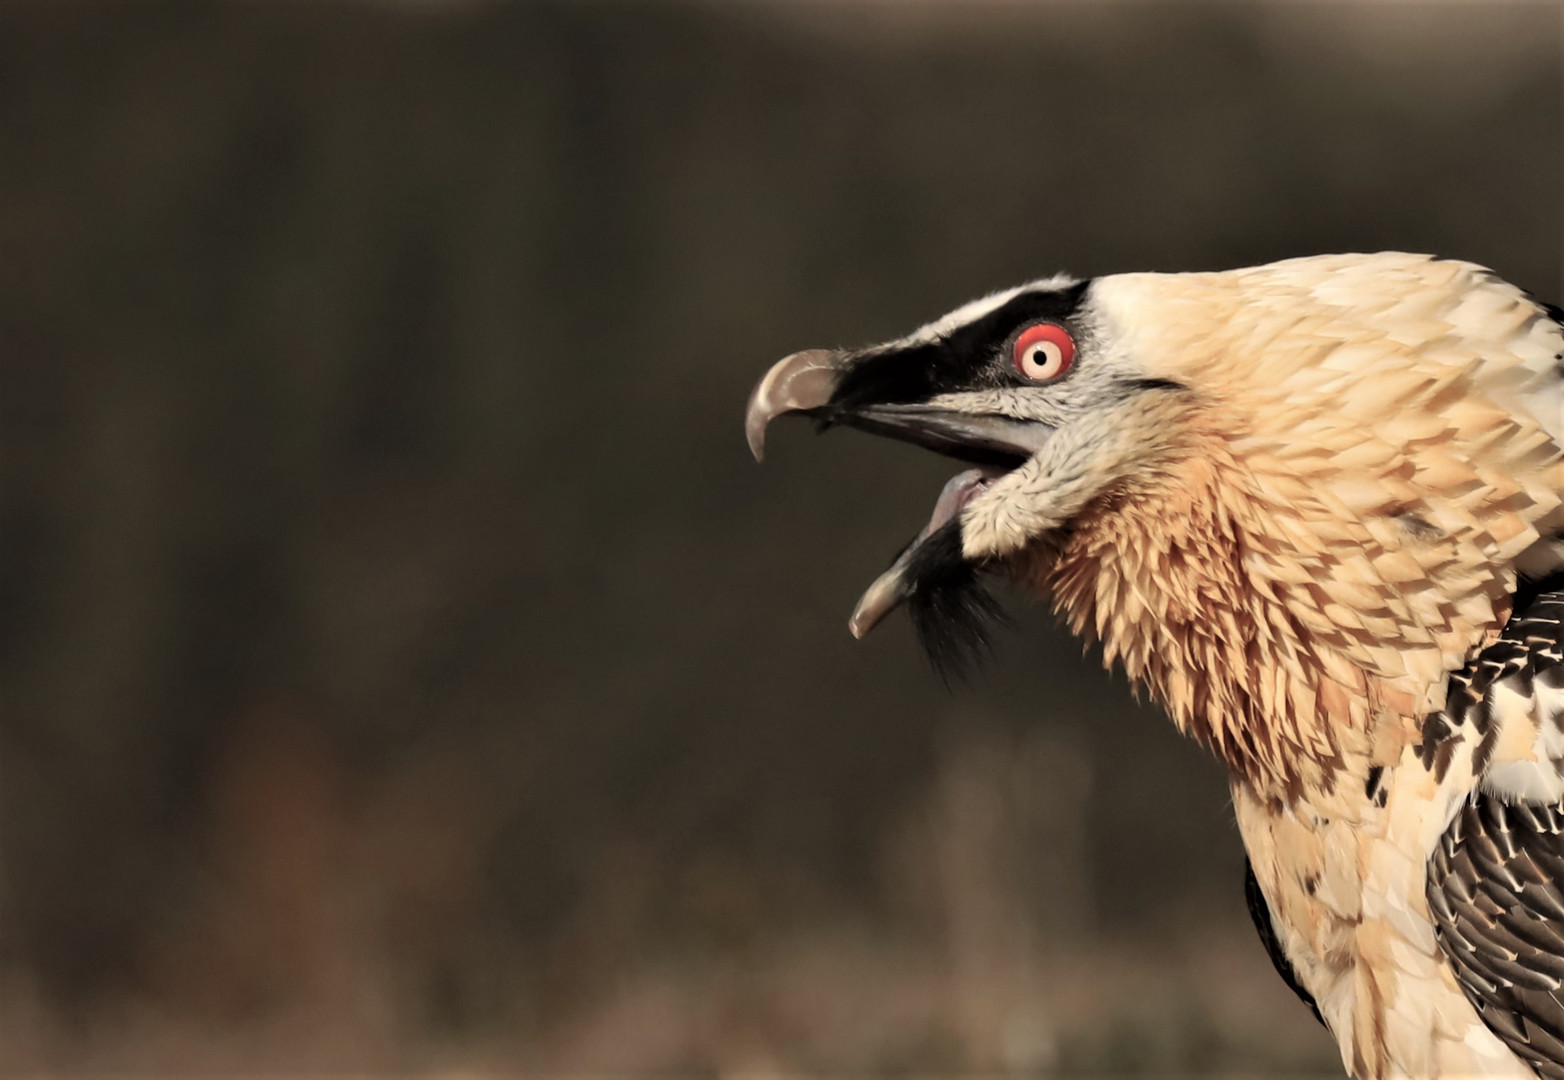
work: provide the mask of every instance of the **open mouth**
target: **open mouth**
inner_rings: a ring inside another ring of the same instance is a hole
[[[939,494],[929,520],[892,563],[864,592],[848,621],[851,634],[860,639],[926,584],[918,568],[932,540],[943,535],[954,541],[940,546],[941,559],[960,559],[959,520],[963,508],[996,481],[1024,463],[1052,431],[1045,426],[993,414],[970,414],[924,405],[872,405],[849,410],[828,406],[806,411],[821,421],[821,429],[838,424],[908,442],[951,458],[978,466],[951,477]]]
[[[976,468],[959,473],[947,482],[937,499],[929,521],[886,570],[872,583],[859,600],[849,620],[849,631],[857,638],[862,638],[886,616],[908,598],[916,588],[916,578],[909,571],[925,544],[936,534],[958,520],[961,511],[968,503],[1009,470],[990,468]]]
[[[927,405],[908,404],[904,405],[867,405],[855,409],[828,406],[806,411],[821,421],[823,428],[838,424],[917,445],[953,459],[985,467],[998,475],[1018,467],[1040,446],[1040,425],[993,414],[970,414]]]
[[[847,360],[842,354],[819,350],[789,356],[769,370],[751,395],[746,420],[747,441],[758,461],[762,456],[766,425],[779,414],[795,413],[813,417],[825,428],[839,424],[911,443],[975,466],[953,477],[940,493],[927,524],[865,592],[849,620],[849,629],[861,638],[888,614],[925,586],[936,563],[962,562],[959,519],[963,509],[998,479],[1023,464],[1045,444],[1053,429],[1047,425],[991,413],[970,413],[931,404],[840,401],[834,396]]]

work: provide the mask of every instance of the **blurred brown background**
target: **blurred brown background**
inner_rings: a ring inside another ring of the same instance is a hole
[[[908,448],[779,425],[765,469],[748,460],[740,429],[746,391],[770,361],[797,348],[889,338],[985,290],[1050,272],[1219,268],[1320,251],[1402,248],[1466,257],[1557,300],[1564,233],[1564,17],[1558,4],[1329,6],[745,4],[35,4],[0,7],[0,664],[5,690],[0,731],[0,1065],[7,1073],[380,1072],[1333,1072],[1326,1037],[1272,973],[1242,908],[1241,855],[1220,770],[1032,608],[973,686],[947,691],[925,667],[900,619],[858,645],[843,627],[854,598],[921,523],[950,466]]]

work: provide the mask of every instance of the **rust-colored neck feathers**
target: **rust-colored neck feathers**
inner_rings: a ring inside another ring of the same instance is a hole
[[[1564,523],[1564,414],[1556,358],[1564,349],[1558,328],[1534,302],[1478,267],[1397,254],[1366,257],[1321,257],[1218,275],[1125,275],[1100,282],[1094,292],[1108,335],[1155,376],[1173,379],[1189,392],[1165,395],[1138,442],[1148,450],[1024,569],[1078,633],[1103,641],[1106,655],[1160,697],[1181,728],[1203,740],[1264,797],[1292,802],[1301,793],[1330,789],[1343,763],[1392,761],[1420,717],[1443,706],[1447,677],[1498,631],[1509,614],[1517,564],[1548,545],[1545,534]]]
[[[1188,447],[1188,453],[1147,484],[1134,484],[1100,501],[1081,516],[1039,570],[1042,584],[1075,633],[1103,644],[1105,663],[1120,661],[1134,682],[1148,686],[1181,728],[1213,749],[1235,774],[1265,794],[1291,802],[1303,790],[1329,787],[1345,756],[1364,754],[1368,748],[1369,710],[1378,695],[1361,669],[1346,659],[1297,610],[1319,605],[1307,584],[1266,583],[1252,574],[1256,553],[1269,546],[1263,509],[1253,498],[1243,471],[1218,438],[1200,437]]]

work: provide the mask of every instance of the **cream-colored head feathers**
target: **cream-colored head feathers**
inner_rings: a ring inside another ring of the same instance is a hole
[[[753,394],[745,425],[755,448],[772,417],[794,411],[920,443],[978,465],[941,499],[934,518],[876,587],[863,628],[905,599],[935,657],[953,641],[981,639],[971,620],[986,609],[969,601],[977,567],[1001,568],[1045,591],[1077,632],[1102,640],[1107,655],[1163,699],[1180,726],[1208,742],[1256,791],[1283,799],[1330,787],[1344,760],[1393,757],[1444,697],[1446,678],[1505,624],[1519,576],[1564,566],[1564,328],[1530,297],[1481,267],[1416,254],[1318,256],[1221,273],[1143,274],[1036,282],[964,306],[906,337],[868,349],[800,352],[774,366]],[[1052,374],[1038,378],[1023,364],[1023,335],[1042,327],[1068,347]]]
[[[1159,448],[1141,473],[1124,476],[1075,518],[1057,546],[1032,553],[1027,568],[1077,630],[1100,638],[1136,679],[1150,682],[1182,727],[1206,739],[1238,771],[1269,792],[1328,783],[1343,753],[1366,753],[1442,703],[1446,676],[1505,623],[1520,560],[1553,558],[1540,531],[1557,526],[1564,489],[1564,336],[1534,301],[1479,266],[1389,253],[1301,259],[1228,273],[1117,276],[1094,282],[1091,301],[1100,336],[1156,377],[1180,381],[1193,393],[1161,401],[1140,429]]]

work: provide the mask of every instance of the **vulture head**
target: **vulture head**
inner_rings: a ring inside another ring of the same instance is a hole
[[[927,524],[864,595],[848,624],[860,638],[900,603],[909,603],[921,641],[936,663],[947,668],[986,638],[986,625],[998,612],[980,584],[979,571],[1005,571],[1073,519],[1083,507],[1131,477],[1153,471],[1174,443],[1173,426],[1192,398],[1191,390],[1150,358],[1125,348],[1123,329],[1110,323],[1101,285],[1060,276],[1007,290],[963,306],[905,337],[859,350],[809,350],[787,357],[772,368],[752,393],[746,426],[750,448],[759,460],[768,423],[782,413],[805,413],[827,426],[841,424],[911,442],[969,465],[945,484]]]
[[[1310,257],[1230,272],[1047,278],[975,300],[897,340],[862,348],[800,351],[776,363],[752,391],[745,427],[757,460],[770,422],[789,412],[914,443],[964,465],[939,494],[928,522],[862,598],[849,623],[859,637],[904,602],[931,657],[946,666],[982,643],[996,607],[981,588],[984,574],[1003,574],[1048,597],[1070,625],[1156,690],[1180,724],[1251,767],[1284,760],[1302,743],[1327,760],[1341,748],[1316,722],[1336,686],[1367,710],[1427,711],[1473,643],[1502,625],[1517,576],[1559,524],[1559,325],[1526,294],[1474,264],[1396,253]]]

